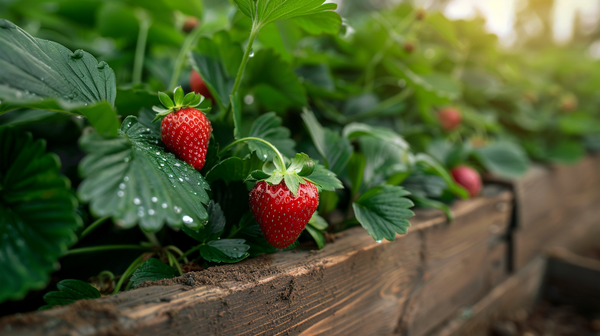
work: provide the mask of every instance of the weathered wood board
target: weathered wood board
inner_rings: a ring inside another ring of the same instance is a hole
[[[524,178],[514,183],[517,214],[517,225],[512,234],[514,259],[513,264],[516,269],[524,266],[544,249],[559,246],[575,249],[585,248],[596,241],[600,234],[600,225],[598,219],[600,215],[600,156],[589,156],[577,165],[569,166],[560,166],[549,168],[534,167]]]
[[[408,234],[396,237],[394,242],[377,243],[359,227],[338,234],[336,241],[319,251],[312,251],[307,247],[252,259],[233,266],[223,266],[196,273],[190,273],[179,279],[180,284],[141,288],[93,301],[81,301],[72,305],[43,312],[0,319],[0,333],[8,335],[97,335],[102,333],[157,335],[368,335],[423,335],[437,325],[453,316],[459,308],[477,302],[506,277],[506,243],[502,241],[511,215],[512,193],[498,190],[494,195],[458,202],[453,207],[457,219],[449,226],[444,216],[435,211],[419,212]]]

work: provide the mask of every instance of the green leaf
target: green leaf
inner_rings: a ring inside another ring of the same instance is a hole
[[[57,43],[35,38],[9,21],[0,18],[0,50],[4,51],[0,56],[0,102],[0,114],[13,109],[25,107],[85,115],[92,113],[94,126],[100,125],[99,132],[116,135],[118,124],[113,108],[116,95],[115,73],[105,62],[98,63],[92,55],[81,50],[72,51]],[[96,106],[92,111],[87,106]],[[105,101],[107,104],[97,104]]]
[[[484,147],[478,148],[473,150],[472,155],[490,172],[502,177],[517,178],[523,176],[528,169],[529,165],[529,161],[527,156],[520,146],[509,142],[496,142]]]
[[[287,63],[277,54],[271,49],[263,49],[258,52],[248,62],[245,78],[247,78],[248,85],[256,90],[256,97],[264,106],[266,110],[283,112],[289,107],[302,107],[307,104],[306,95],[302,86],[292,68],[291,64]]]
[[[447,204],[434,200],[425,197],[421,197],[413,195],[411,195],[417,207],[432,208],[437,209],[443,211],[447,218],[449,223],[452,223],[454,221],[454,217],[453,213],[451,209]]]
[[[397,233],[406,234],[410,224],[407,219],[415,215],[410,209],[414,204],[406,197],[409,193],[401,187],[386,185],[371,188],[360,196],[353,204],[353,208],[357,219],[360,223],[376,241],[380,241],[385,238],[390,241],[394,240]]]
[[[419,197],[440,198],[443,194],[444,190],[448,188],[446,181],[441,176],[435,175],[425,174],[417,170],[411,174],[403,181],[402,186],[408,191],[409,191],[412,197]]]
[[[165,279],[170,279],[175,277],[175,270],[171,267],[158,259],[154,258],[150,258],[137,268],[134,272],[129,280],[132,284],[133,287],[137,287],[145,281],[153,281]]]
[[[57,285],[58,291],[54,291],[46,293],[43,298],[47,305],[41,308],[46,309],[57,306],[67,305],[80,300],[87,299],[93,299],[100,298],[101,296],[100,292],[94,287],[86,282],[74,279],[61,280]]]
[[[552,162],[560,163],[565,164],[572,164],[576,163],[584,157],[585,153],[585,148],[582,143],[577,141],[563,140],[556,145],[550,148],[546,153],[546,159]]]
[[[296,153],[295,148],[295,142],[290,137],[290,130],[280,125],[282,124],[281,118],[277,116],[273,111],[259,116],[254,122],[251,128],[249,136],[260,138],[267,141],[277,148],[282,154],[292,158]],[[256,151],[257,156],[263,160],[272,160],[276,155],[272,149],[263,143],[258,141],[249,141],[248,146],[251,151]]]
[[[254,171],[261,169],[263,165],[263,163],[256,155],[252,154],[243,159],[235,157],[226,158],[214,166],[206,175],[206,179],[211,183],[217,180],[222,180],[228,183],[236,181],[244,181]]]
[[[361,153],[365,156],[364,183],[366,188],[385,183],[391,177],[401,172],[406,172],[410,171],[410,164],[408,151],[401,148],[393,143],[378,137],[368,136],[362,136],[359,140]]]
[[[222,210],[219,204],[211,200],[208,206],[208,211],[209,219],[207,225],[196,230],[183,226],[183,231],[188,235],[194,239],[198,241],[203,243],[208,240],[217,239],[224,230],[226,222],[226,219]]]
[[[340,180],[336,176],[336,174],[328,170],[323,166],[319,164],[315,164],[314,170],[310,176],[303,177],[307,180],[310,181],[319,186],[324,190],[335,191],[335,189],[343,189],[343,185]]]
[[[217,262],[234,263],[243,260],[249,256],[248,250],[250,249],[250,246],[246,245],[244,239],[220,239],[211,241],[206,244],[201,246],[199,250],[201,257],[208,261]]]
[[[351,195],[356,195],[359,193],[362,182],[364,175],[366,166],[366,162],[365,155],[359,152],[354,152],[350,160],[347,168],[348,172],[348,176],[350,180],[351,190]]]
[[[296,172],[300,176],[309,176],[314,170],[314,163],[307,154],[303,153],[297,153],[295,157],[292,159],[287,171],[292,171]]]
[[[122,124],[119,137],[106,139],[101,137],[96,133],[85,134],[80,140],[80,147],[89,154],[80,162],[80,170],[86,179],[80,184],[78,191],[80,198],[86,202],[90,202],[92,212],[99,216],[111,216],[121,227],[130,228],[138,223],[143,230],[152,232],[160,230],[165,222],[172,227],[181,227],[183,223],[194,230],[205,224],[208,219],[208,214],[204,206],[210,202],[207,192],[210,187],[199,172],[190,165],[178,159],[174,155],[163,148],[159,133],[138,121],[137,117],[129,116]]]
[[[316,243],[318,247],[318,249],[322,249],[325,245],[326,241],[324,236],[320,231],[309,224],[309,225],[306,226],[306,231],[312,236]]]
[[[340,137],[337,133],[332,130],[323,128],[317,120],[311,110],[304,109],[302,116],[303,121],[308,129],[314,144],[317,150],[323,158],[325,163],[325,167],[336,173],[341,173],[350,159],[353,149],[347,137]]]
[[[300,185],[301,184],[305,183],[305,180],[294,173],[290,174],[285,174],[284,176],[284,180],[286,185],[291,192],[292,192],[293,196],[296,196]]]
[[[142,86],[119,87],[117,90],[117,97],[115,102],[115,106],[119,115],[123,116],[136,115],[143,109],[151,110],[152,106],[160,104],[156,91],[150,91]]]
[[[322,231],[326,230],[329,226],[326,220],[317,213],[319,212],[315,212],[311,217],[308,224],[309,224],[316,229]]]
[[[384,140],[397,147],[402,150],[408,150],[409,146],[403,137],[392,131],[388,129],[384,128],[376,127],[361,123],[351,123],[346,126],[343,130],[342,135],[350,140],[360,137],[365,136],[370,136]]]
[[[41,289],[49,282],[49,274],[58,268],[57,261],[76,240],[74,231],[82,225],[81,220],[76,213],[77,201],[72,195],[69,181],[60,174],[60,161],[56,155],[45,153],[45,142],[41,140],[33,141],[31,134],[20,134],[11,128],[1,128],[0,133],[0,268],[2,272],[0,279],[0,302],[10,299],[14,300],[21,299],[30,289]]]
[[[326,0],[234,0],[242,12],[249,17],[261,27],[269,23],[279,20],[308,15],[321,13],[335,10],[338,5],[331,3],[324,3]]]
[[[301,16],[294,19],[304,30],[310,34],[317,35],[325,33],[328,34],[335,34],[339,33],[342,23],[342,19],[338,13],[331,11],[327,11],[321,13],[315,14],[308,16]]]

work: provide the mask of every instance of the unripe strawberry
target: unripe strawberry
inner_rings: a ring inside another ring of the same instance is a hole
[[[200,21],[195,17],[188,17],[184,22],[182,29],[185,33],[189,33],[193,31],[199,24]]]
[[[165,143],[166,147],[184,161],[191,165],[197,170],[201,170],[205,164],[208,145],[212,131],[211,123],[203,112],[195,107],[199,105],[203,99],[201,95],[197,95],[194,93],[188,93],[185,97],[182,89],[179,86],[175,91],[174,98],[174,102],[165,93],[159,92],[159,97],[166,109],[154,106],[152,109],[158,113],[155,120],[162,118],[161,127],[161,139]]]
[[[271,245],[278,248],[284,248],[295,242],[297,238],[304,229],[318,206],[319,200],[318,190],[314,184],[308,181],[299,185],[297,194],[294,196],[283,180],[278,185],[272,185],[265,181],[259,181],[250,192],[250,207],[253,214],[260,226],[264,236]]]
[[[465,188],[469,192],[470,197],[478,196],[482,188],[482,183],[481,178],[479,174],[476,170],[472,168],[467,166],[461,165],[451,170],[451,173],[455,182]]]
[[[196,93],[200,94],[206,98],[213,100],[213,97],[208,88],[207,85],[199,73],[194,70],[193,69],[190,75],[190,86],[192,90]]]
[[[444,108],[439,111],[437,115],[441,125],[443,129],[447,131],[451,131],[458,127],[461,123],[462,117],[460,113],[457,109],[453,108]]]

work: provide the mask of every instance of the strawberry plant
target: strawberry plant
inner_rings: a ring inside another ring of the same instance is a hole
[[[549,163],[575,162],[589,151],[598,151],[600,129],[594,83],[600,76],[591,60],[574,62],[581,54],[551,45],[548,52],[525,49],[521,54],[499,49],[494,36],[485,32],[482,19],[452,21],[443,16],[404,4],[369,12],[363,3],[348,1],[341,10],[323,0],[145,1],[31,1],[35,7],[18,1],[0,5],[0,268],[8,275],[0,277],[0,301],[23,299],[29,291],[47,288],[45,297],[32,292],[25,302],[46,308],[133,288],[145,281],[172,278],[186,272],[304,245],[323,248],[329,235],[353,227],[362,227],[375,241],[392,240],[409,230],[413,206],[441,209],[452,222],[451,203],[479,195],[485,174],[515,179],[527,172],[530,161]]]

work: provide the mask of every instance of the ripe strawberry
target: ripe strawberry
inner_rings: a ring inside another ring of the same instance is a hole
[[[460,125],[462,120],[462,116],[458,110],[454,108],[443,108],[438,113],[438,119],[441,124],[443,129],[447,131],[451,131]]]
[[[456,167],[452,169],[451,173],[456,183],[464,187],[469,193],[470,197],[474,197],[478,195],[482,188],[482,183],[481,178],[479,174],[476,170],[472,168],[467,166],[462,165]]]
[[[160,92],[158,96],[167,109],[154,106],[153,110],[158,112],[156,119],[163,118],[161,125],[161,138],[167,148],[177,155],[181,159],[193,166],[196,170],[201,170],[206,161],[207,148],[212,132],[212,127],[210,122],[206,116],[201,110],[194,108],[200,104],[203,99],[202,96],[192,93],[188,93],[185,97],[182,89],[179,86],[175,91],[174,97],[175,103],[164,93]]]
[[[250,208],[256,220],[257,220],[266,239],[273,246],[279,248],[284,248],[295,242],[297,238],[304,229],[313,214],[316,210],[319,202],[318,190],[314,184],[308,181],[300,184],[296,195],[294,196],[283,180],[279,184],[273,185],[265,181],[258,182],[250,192]]]
[[[190,86],[192,90],[192,91],[212,100],[214,99],[207,86],[205,82],[202,78],[200,74],[194,70],[193,69],[190,75]]]

